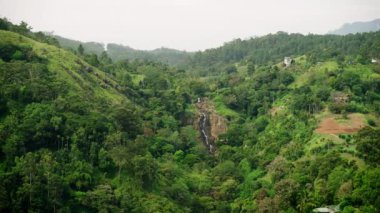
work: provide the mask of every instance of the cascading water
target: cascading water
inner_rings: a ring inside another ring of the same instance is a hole
[[[197,108],[197,117],[194,121],[193,125],[196,126],[203,144],[210,154],[216,153],[218,149],[215,142],[218,138],[218,135],[226,133],[227,128],[227,120],[221,116],[217,114],[214,106],[212,102],[205,97],[198,97],[195,104]]]
[[[206,124],[207,118],[205,114],[206,113],[202,113],[201,118],[201,131],[205,140],[206,144],[209,145],[209,142],[208,137],[206,133]]]
[[[214,151],[213,150],[213,146],[210,141],[209,138],[208,134],[207,133],[207,116],[206,114],[202,112],[201,114],[200,125],[200,129],[205,142],[207,147],[210,152]]]

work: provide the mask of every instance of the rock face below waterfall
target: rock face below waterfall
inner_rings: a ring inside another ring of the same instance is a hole
[[[214,152],[216,149],[215,145],[215,141],[219,135],[225,133],[227,130],[227,120],[223,117],[217,114],[213,105],[208,99],[204,98],[199,100],[196,104],[197,109],[197,113],[196,118],[193,124],[195,128],[199,130],[202,139],[205,145],[210,152]]]

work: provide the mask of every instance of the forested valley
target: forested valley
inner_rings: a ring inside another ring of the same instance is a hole
[[[380,32],[361,33],[342,36],[334,35],[305,35],[282,32],[244,40],[239,39],[226,43],[221,47],[193,53],[180,52],[132,59],[111,58],[107,52],[92,53],[81,44],[74,48],[65,47],[56,38],[41,32],[32,32],[28,23],[13,24],[3,17],[0,21],[0,212],[251,212],[274,213],[310,212],[318,208],[327,208],[346,213],[362,212],[375,213],[380,211]]]

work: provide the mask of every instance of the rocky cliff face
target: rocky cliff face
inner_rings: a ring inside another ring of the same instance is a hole
[[[197,110],[196,118],[193,124],[195,128],[200,131],[202,140],[207,148],[212,153],[216,151],[215,141],[219,135],[225,133],[227,130],[227,120],[223,117],[217,114],[213,105],[210,101],[205,98],[199,100],[196,104]]]

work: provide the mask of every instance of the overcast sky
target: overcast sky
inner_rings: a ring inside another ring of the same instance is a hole
[[[358,21],[368,21],[380,17],[380,0],[226,0],[90,0],[0,0],[0,16],[6,17],[12,21],[18,23],[23,20],[30,24],[35,31],[52,31],[56,34],[77,40],[119,43],[139,49],[152,49],[162,47],[167,47],[192,51],[215,47],[235,38],[246,38],[256,35],[262,35],[279,31],[322,34],[339,27],[344,23]]]

